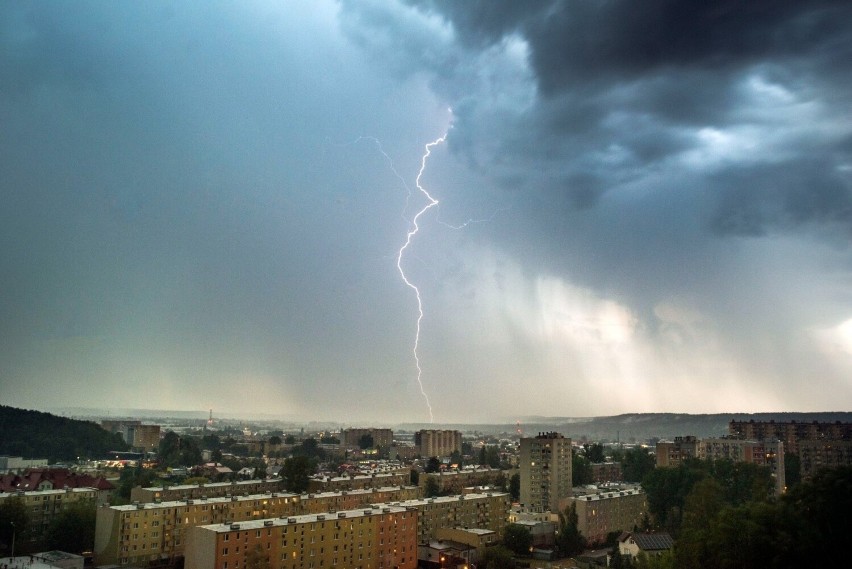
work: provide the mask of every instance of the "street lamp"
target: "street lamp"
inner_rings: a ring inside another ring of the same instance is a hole
[[[15,543],[16,531],[16,527],[15,523],[10,521],[11,526],[12,524],[13,530],[12,540],[11,547],[11,557],[14,561],[15,553]]]

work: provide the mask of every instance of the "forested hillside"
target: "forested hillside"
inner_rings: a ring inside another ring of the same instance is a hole
[[[74,460],[78,457],[93,458],[103,458],[110,450],[128,450],[128,446],[119,435],[109,433],[93,422],[66,418],[42,412],[22,409],[0,405],[0,455],[21,456],[25,458],[47,458],[50,463]]]

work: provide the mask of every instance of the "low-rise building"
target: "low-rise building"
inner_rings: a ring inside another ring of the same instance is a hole
[[[641,553],[648,555],[658,555],[672,548],[674,541],[670,534],[663,532],[653,533],[626,532],[620,536],[618,545],[620,554],[624,556],[636,557]]]

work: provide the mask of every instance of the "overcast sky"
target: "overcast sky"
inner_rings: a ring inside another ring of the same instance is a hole
[[[373,421],[465,422],[513,420],[526,415],[592,416],[626,412],[845,411],[852,409],[852,5],[847,1],[547,1],[411,2],[354,0],[295,2],[2,2],[0,14],[0,403],[38,409],[72,406],[198,410],[223,415],[262,413],[363,424]],[[418,212],[429,203],[416,184],[426,144],[446,135],[432,150],[419,183],[440,203],[422,215],[400,265],[422,296],[421,393],[413,350],[418,301],[397,270],[397,257]]]

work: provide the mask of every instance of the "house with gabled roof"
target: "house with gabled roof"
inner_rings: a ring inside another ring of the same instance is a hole
[[[634,532],[626,532],[620,535],[618,545],[620,554],[635,557],[642,552],[648,555],[657,555],[669,550],[673,547],[674,541],[670,534],[663,532],[646,533]]]

